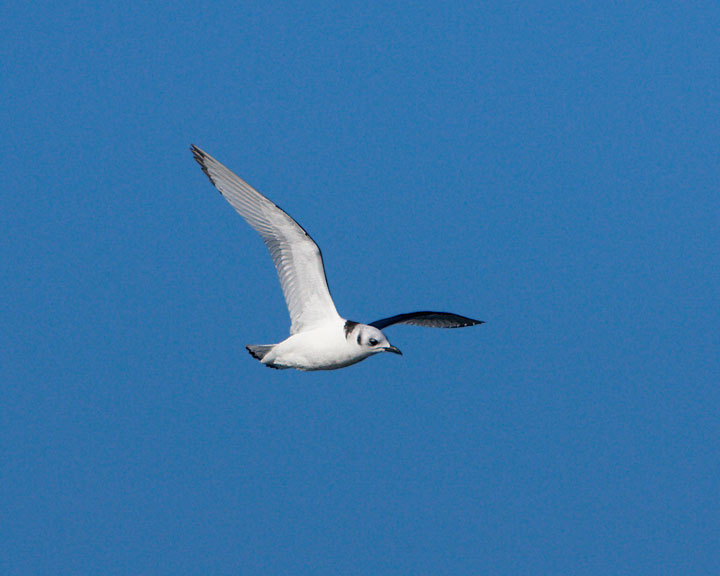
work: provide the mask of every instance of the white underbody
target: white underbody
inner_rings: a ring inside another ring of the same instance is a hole
[[[313,329],[298,333],[275,345],[262,359],[261,363],[278,368],[293,368],[304,371],[319,370],[331,370],[346,367],[364,359],[381,350],[372,351],[358,345],[354,336],[347,337],[345,331],[345,320],[339,317],[330,320]]]

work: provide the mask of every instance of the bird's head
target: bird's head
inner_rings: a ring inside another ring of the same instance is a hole
[[[372,326],[360,324],[357,328],[356,343],[362,348],[371,354],[382,352],[391,352],[402,355],[402,353],[398,348],[392,346],[382,331]]]

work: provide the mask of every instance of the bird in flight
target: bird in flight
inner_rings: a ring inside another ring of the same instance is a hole
[[[268,367],[279,369],[295,368],[302,371],[339,369],[354,364],[380,352],[403,353],[388,341],[382,330],[394,324],[407,324],[426,327],[455,328],[476,325],[484,322],[450,313],[425,311],[401,314],[364,324],[342,318],[337,312],[329,291],[320,250],[306,231],[291,217],[274,203],[262,195],[222,164],[193,144],[191,150],[195,159],[213,184],[233,207],[263,239],[273,259],[291,319],[290,337],[277,344],[245,346],[252,356]]]

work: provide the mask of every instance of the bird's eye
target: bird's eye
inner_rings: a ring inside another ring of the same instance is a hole
[[[378,342],[375,338],[370,338],[369,341],[368,341],[371,346],[375,346]]]

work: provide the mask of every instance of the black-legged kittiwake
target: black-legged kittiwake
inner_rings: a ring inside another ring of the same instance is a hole
[[[259,233],[269,250],[276,268],[291,319],[290,337],[278,344],[245,346],[251,355],[267,366],[279,369],[294,368],[305,371],[338,369],[351,365],[379,352],[390,352],[401,354],[400,350],[391,344],[381,330],[393,324],[408,324],[427,327],[453,328],[477,325],[483,322],[451,313],[426,311],[402,314],[364,324],[344,319],[337,312],[329,291],[320,250],[306,231],[284,211],[253,188],[222,164],[192,144],[191,149],[195,158],[212,183],[243,218]]]

